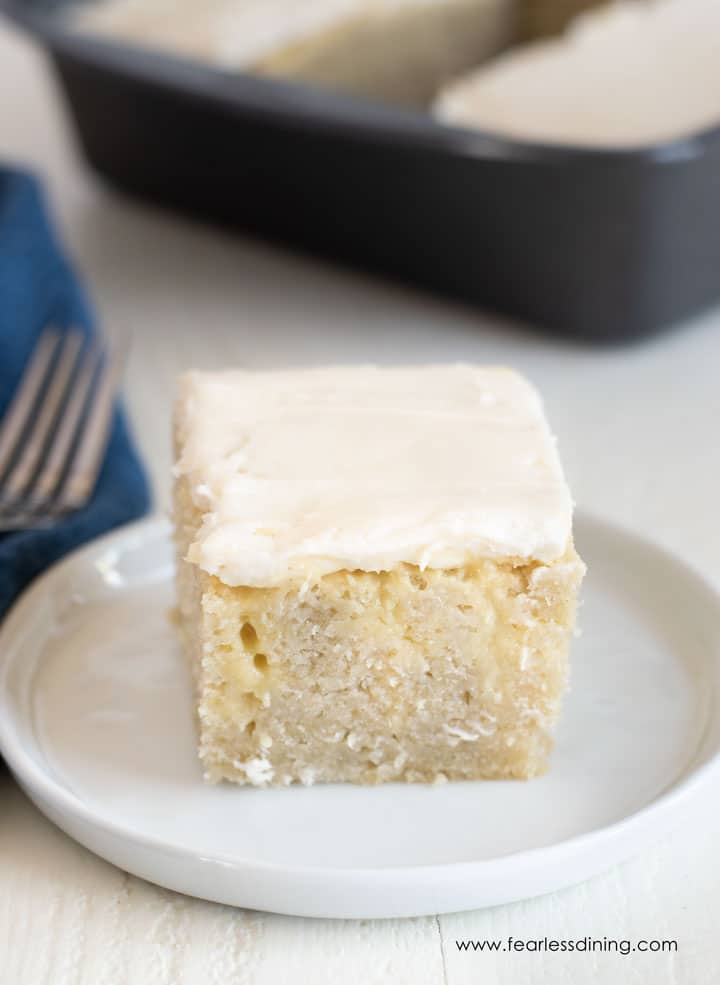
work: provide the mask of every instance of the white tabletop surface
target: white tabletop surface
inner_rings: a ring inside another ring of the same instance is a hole
[[[111,333],[131,331],[135,340],[128,373],[127,400],[142,451],[154,479],[159,509],[168,504],[168,411],[175,374],[185,367],[302,365],[346,361],[406,362],[466,360],[512,364],[528,374],[542,389],[578,503],[622,522],[678,551],[720,585],[720,458],[717,427],[720,421],[720,309],[657,339],[629,349],[595,350],[554,342],[489,316],[212,230],[140,205],[104,188],[82,161],[46,64],[28,44],[0,26],[0,159],[31,165],[44,177],[57,220]],[[321,985],[340,982],[470,985],[522,985],[526,983],[651,983],[655,985],[715,985],[720,979],[720,840],[718,834],[720,791],[708,796],[681,830],[637,859],[575,888],[527,902],[454,916],[385,922],[313,921],[236,911],[157,889],[100,861],[51,826],[23,797],[6,774],[0,773],[0,972],[3,985]],[[508,937],[677,939],[677,954],[471,954],[458,952],[456,939]]]

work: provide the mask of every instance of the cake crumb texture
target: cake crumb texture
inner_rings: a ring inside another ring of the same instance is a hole
[[[585,568],[571,545],[563,557],[552,563],[488,559],[457,569],[424,571],[406,563],[389,572],[342,571],[327,575],[310,584],[292,583],[275,588],[233,587],[181,560],[179,574],[182,623],[197,690],[201,761],[207,778],[260,786],[337,781],[370,784],[392,781],[423,782],[485,778],[530,778],[547,770],[553,731],[568,678],[568,648],[575,615],[575,598]]]

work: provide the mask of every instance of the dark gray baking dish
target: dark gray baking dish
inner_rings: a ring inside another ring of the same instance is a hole
[[[647,335],[720,299],[720,126],[697,136],[645,149],[611,151],[537,146],[440,125],[422,113],[389,108],[297,85],[228,72],[78,35],[66,29],[58,12],[64,0],[0,0],[0,8],[47,48],[68,100],[87,159],[107,178],[133,194],[418,284],[585,341],[623,342]]]

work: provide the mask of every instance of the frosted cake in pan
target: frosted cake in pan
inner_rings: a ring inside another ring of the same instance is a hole
[[[114,38],[214,63],[228,69],[292,79],[402,103],[427,103],[441,85],[507,46],[513,37],[516,17],[515,0],[202,0],[106,0],[83,7],[76,18],[78,27]]]
[[[175,418],[176,464],[175,505],[180,622],[196,686],[201,758],[207,778],[256,785],[338,781],[367,783],[537,776],[545,770],[568,673],[568,650],[583,567],[572,543],[572,502],[537,392],[510,369],[456,365],[406,368],[340,367],[301,371],[189,373],[180,380]]]

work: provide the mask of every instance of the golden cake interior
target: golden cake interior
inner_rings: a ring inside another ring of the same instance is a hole
[[[339,781],[370,784],[398,780],[411,782],[485,778],[530,778],[546,771],[554,727],[567,682],[569,641],[574,627],[576,596],[585,569],[570,543],[564,557],[548,564],[520,559],[481,560],[467,567],[428,571],[404,563],[387,572],[339,571],[305,583],[293,581],[275,588],[231,587],[184,560],[202,519],[183,476],[174,486],[180,622],[196,688],[201,760],[207,779],[266,785]]]

